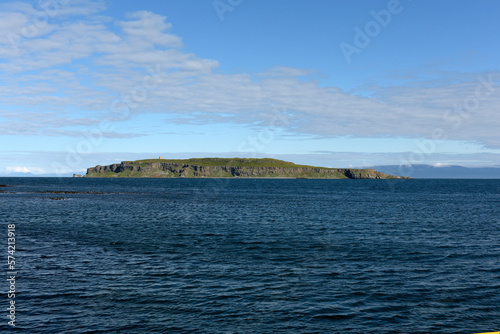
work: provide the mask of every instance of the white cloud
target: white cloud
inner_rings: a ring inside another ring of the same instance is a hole
[[[117,23],[123,30],[126,35],[128,35],[130,39],[137,43],[140,43],[146,47],[150,45],[160,45],[166,47],[182,47],[182,40],[177,36],[171,34],[167,34],[164,32],[172,28],[171,24],[166,22],[166,18],[148,11],[138,11],[140,12],[128,13],[126,18],[130,21],[122,21]]]
[[[288,118],[287,131],[330,137],[341,136],[430,138],[434,129],[442,129],[447,139],[476,141],[492,147],[500,147],[500,140],[497,133],[500,120],[497,108],[500,102],[500,88],[481,101],[476,111],[471,113],[453,111],[454,105],[474,95],[478,81],[477,77],[463,77],[459,83],[443,80],[424,86],[419,78],[405,77],[406,85],[387,87],[369,87],[376,97],[370,98],[344,92],[334,87],[320,87],[316,81],[317,72],[306,69],[279,67],[258,73],[227,74],[220,71],[216,60],[204,59],[182,50],[182,38],[172,33],[172,26],[165,17],[148,11],[129,13],[124,20],[114,22],[109,18],[96,15],[105,8],[102,1],[88,1],[80,0],[47,10],[29,5],[3,5],[0,17],[0,54],[5,59],[0,65],[3,83],[0,87],[0,114],[5,120],[0,127],[4,134],[38,134],[49,133],[69,136],[78,134],[77,126],[94,126],[103,118],[118,120],[129,119],[116,110],[129,107],[131,116],[137,113],[169,113],[179,122],[198,122],[189,117],[196,113],[202,113],[204,122],[232,122],[246,124],[267,124],[273,116],[270,112],[274,104],[287,111]],[[25,23],[33,20],[33,15],[51,13],[46,22],[39,23],[37,33],[16,43],[16,53],[6,35],[13,32],[21,35]],[[433,73],[434,78],[438,75],[445,77],[447,73]],[[499,73],[492,73],[495,83]]]
[[[21,173],[25,174],[29,173],[34,174],[45,174],[46,172],[44,169],[35,167],[19,166],[7,166],[6,168],[5,166],[5,171],[7,174],[16,173]]]

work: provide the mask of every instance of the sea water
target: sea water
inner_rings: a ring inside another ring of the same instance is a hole
[[[0,178],[0,205],[1,223],[0,244],[4,257],[0,270],[4,275],[0,330],[13,329],[9,323],[9,302],[15,299],[15,324],[18,331],[29,333],[470,333],[500,330],[500,180],[386,180],[138,179],[31,178]],[[8,296],[8,225],[15,225],[15,298]]]

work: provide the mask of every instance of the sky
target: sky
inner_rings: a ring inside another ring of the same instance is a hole
[[[270,157],[302,164],[330,167],[356,167],[409,164],[480,166],[500,166],[500,43],[500,1],[428,0],[351,1],[315,0],[170,0],[166,1],[90,0],[43,0],[39,1],[0,1],[0,177],[28,173],[38,175],[83,173],[89,167],[145,158],[236,157]]]

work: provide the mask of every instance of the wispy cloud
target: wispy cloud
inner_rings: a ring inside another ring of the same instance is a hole
[[[209,123],[230,122],[249,125],[264,124],[272,117],[268,112],[272,104],[286,108],[289,118],[286,128],[289,132],[327,137],[347,136],[362,137],[396,137],[429,138],[435,128],[444,129],[447,139],[476,141],[490,147],[500,147],[498,132],[500,117],[497,110],[500,100],[500,88],[481,101],[475,113],[465,116],[454,110],[454,106],[475,93],[478,82],[477,76],[455,76],[455,81],[447,80],[447,72],[434,71],[424,76],[431,84],[422,85],[422,73],[396,77],[389,86],[370,85],[371,97],[346,92],[334,87],[321,87],[317,81],[321,74],[309,69],[279,67],[256,73],[240,73],[230,74],[220,71],[218,60],[205,59],[184,51],[182,38],[174,33],[174,29],[165,16],[146,11],[130,13],[118,21],[99,15],[106,7],[102,1],[81,1],[67,2],[49,10],[28,4],[2,4],[0,18],[0,54],[4,60],[0,64],[0,100],[1,131],[5,134],[51,134],[65,136],[79,136],[83,127],[94,126],[104,119],[115,121],[126,120],[138,113],[163,113],[171,115],[167,119],[183,123]],[[23,31],[35,16],[45,14],[48,20],[38,23],[36,33],[23,37]],[[498,82],[499,72],[479,74],[485,76],[491,75],[493,84]],[[138,134],[104,134],[108,136],[142,136]],[[451,116],[461,116],[459,127]],[[156,80],[155,84],[145,81],[151,79]],[[125,107],[128,111],[125,116],[122,111]]]

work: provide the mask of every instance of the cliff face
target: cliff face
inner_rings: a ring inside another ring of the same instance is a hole
[[[184,163],[161,162],[159,161],[153,162],[135,161],[133,162],[123,162],[119,164],[114,164],[106,166],[98,166],[87,169],[86,177],[158,177],[167,178],[190,177],[198,178],[209,177],[240,177],[244,178],[267,177],[312,178],[332,178],[337,179],[341,178],[358,179],[376,179],[399,178],[399,177],[381,173],[370,169],[341,169],[300,166],[294,167],[266,166],[207,166]]]

